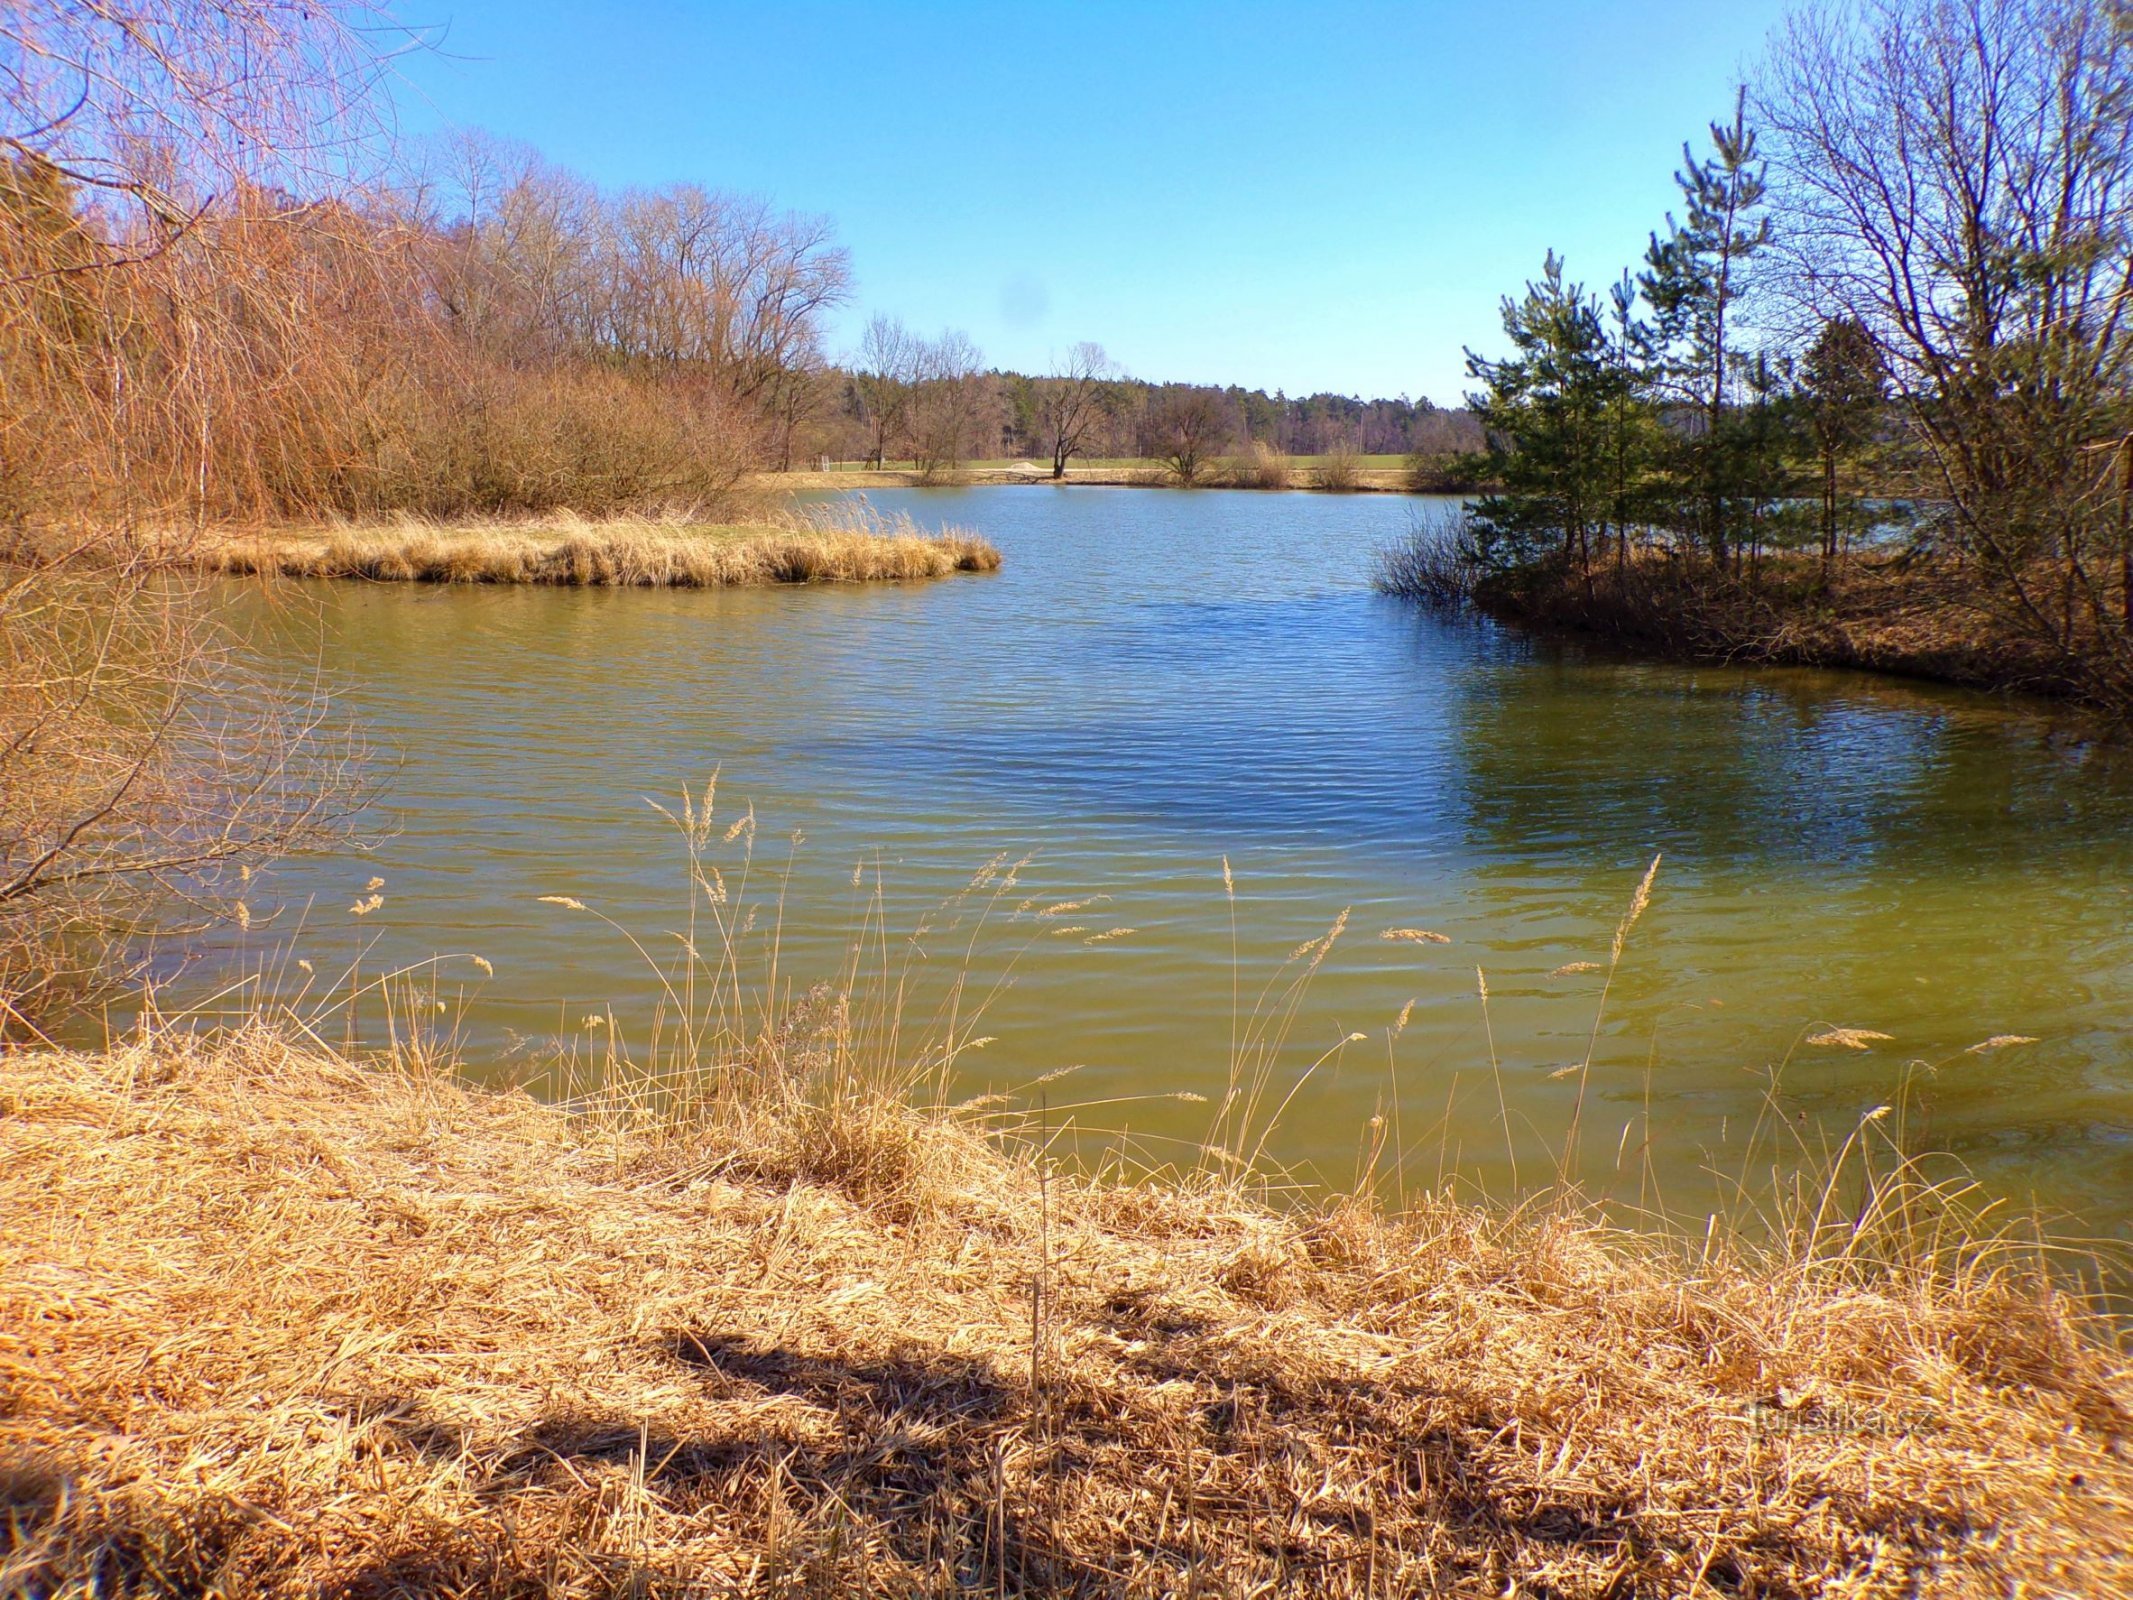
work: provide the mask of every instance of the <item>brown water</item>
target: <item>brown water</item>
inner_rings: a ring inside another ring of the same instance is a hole
[[[1188,1153],[1208,1125],[1206,1105],[1128,1097],[1221,1090],[1238,1021],[1293,948],[1351,912],[1276,1064],[1276,1099],[1305,1077],[1267,1150],[1330,1182],[1349,1180],[1371,1115],[1393,1111],[1410,1185],[1452,1168],[1501,1193],[1512,1185],[1498,1086],[1526,1181],[1561,1147],[1602,974],[1557,969],[1598,961],[1652,855],[1666,857],[1600,1023],[1585,1115],[1585,1176],[1627,1193],[1656,1178],[1670,1204],[1703,1204],[1706,1167],[1732,1176],[1776,1064],[1786,1125],[1834,1141],[1914,1078],[1910,1143],[1957,1156],[1994,1188],[2098,1234],[2133,1232],[2133,899],[2133,761],[2035,707],[1858,674],[1641,664],[1422,613],[1368,592],[1371,552],[1403,530],[1414,502],[1387,497],[1010,488],[877,495],[884,507],[979,529],[1007,554],[1001,574],[925,585],[706,593],[340,586],[322,590],[329,670],[392,762],[384,838],[370,856],[282,867],[254,902],[311,903],[299,947],[325,972],[362,947],[366,971],[440,952],[479,952],[496,972],[473,986],[465,1036],[475,1070],[506,1071],[604,1006],[639,1027],[657,986],[626,940],[538,898],[573,895],[649,941],[683,919],[679,849],[648,804],[719,773],[721,815],[760,819],[752,895],[774,901],[788,855],[782,963],[800,978],[832,972],[878,879],[892,928],[909,929],[998,855],[1034,858],[982,937],[932,935],[923,971],[1006,975],[962,1072],[973,1093],[1078,1065],[1045,1092],[1088,1126],[1127,1128],[1148,1160]],[[1004,914],[1036,894],[1107,901],[1046,923]],[[1823,1024],[1892,1035],[1862,1052],[1801,1044]],[[345,909],[372,874],[386,879],[384,906],[358,920]],[[1492,1072],[1475,970],[1486,972],[1500,1071]],[[1394,926],[1441,932],[1449,944],[1384,941]],[[1997,1034],[2035,1035],[2038,1043],[1963,1054]],[[1394,1048],[1384,1036],[1409,1000],[1413,1014]]]

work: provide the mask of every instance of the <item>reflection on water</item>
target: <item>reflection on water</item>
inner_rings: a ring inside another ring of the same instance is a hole
[[[476,1066],[571,1028],[590,1006],[647,1007],[652,984],[631,950],[537,901],[572,894],[644,933],[679,923],[679,850],[645,803],[720,772],[722,807],[754,807],[762,826],[753,883],[786,893],[784,971],[828,973],[840,960],[862,899],[854,864],[877,866],[894,925],[909,927],[998,853],[1035,856],[1023,879],[1060,897],[1111,896],[1077,936],[1041,931],[988,1016],[994,1043],[963,1062],[974,1091],[1078,1063],[1073,1099],[1220,1087],[1233,1028],[1232,932],[1222,862],[1236,873],[1243,1003],[1292,949],[1353,907],[1348,933],[1313,987],[1282,1070],[1292,1074],[1360,1030],[1299,1092],[1271,1152],[1342,1181],[1377,1108],[1396,1104],[1411,1175],[1448,1163],[1500,1190],[1510,1181],[1475,981],[1486,970],[1504,1101],[1531,1160],[1561,1136],[1600,978],[1560,967],[1602,959],[1629,892],[1655,852],[1666,861],[1611,998],[1590,1084],[1588,1176],[1633,1170],[1650,1103],[1654,1170],[1690,1203],[1706,1161],[1728,1172],[1775,1063],[1795,1127],[1841,1133],[1925,1060],[1919,1138],[1963,1155],[1998,1188],[2122,1233],[2133,1216],[2133,1066],[2126,1047],[2133,766],[2034,712],[1964,693],[1854,675],[1639,664],[1420,613],[1367,592],[1371,551],[1404,529],[1412,501],[1360,497],[1007,488],[880,495],[889,508],[977,527],[1007,552],[1002,574],[915,587],[718,593],[340,587],[325,593],[328,665],[397,766],[385,839],[372,858],[284,867],[270,889],[310,910],[304,946],[324,965],[372,938],[367,966],[464,949],[497,965],[470,1014]],[[1154,1101],[1088,1113],[1157,1158],[1205,1128],[1204,1108]],[[1881,1030],[1895,1041],[1865,1053],[1799,1047],[1815,1023]],[[387,878],[387,905],[357,926],[344,907],[373,872]],[[973,959],[993,976],[1028,935],[1003,925]],[[1442,932],[1448,945],[1379,940],[1394,925]],[[1968,1045],[2010,1032],[2040,1043],[1972,1056]],[[1414,1014],[1389,1055],[1382,1034],[1410,998]],[[927,956],[943,972],[966,958],[944,943]]]

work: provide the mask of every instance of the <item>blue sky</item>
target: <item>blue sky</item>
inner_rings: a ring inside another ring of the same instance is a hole
[[[687,180],[770,195],[785,207],[830,214],[855,263],[855,300],[833,318],[830,344],[841,353],[873,311],[892,312],[926,333],[957,325],[998,365],[1039,371],[1075,340],[1097,339],[1136,376],[1458,401],[1464,385],[1461,346],[1497,343],[1497,300],[1534,273],[1548,246],[1567,252],[1573,275],[1601,285],[1635,260],[1669,204],[1681,142],[1730,108],[1732,88],[1784,8],[1784,0],[1422,0],[1407,5],[646,3],[591,6],[536,0],[415,0],[400,15],[437,31],[441,48],[405,63],[404,117],[411,131],[459,122],[530,141],[559,162],[612,185]]]

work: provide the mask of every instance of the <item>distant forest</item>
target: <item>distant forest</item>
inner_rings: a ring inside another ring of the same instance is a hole
[[[1486,441],[1475,416],[1406,397],[1367,399],[1327,393],[1296,397],[1243,387],[1154,382],[1130,376],[1097,343],[1078,343],[1046,374],[986,368],[976,347],[956,329],[925,339],[894,318],[877,316],[867,325],[858,350],[787,394],[792,406],[772,447],[778,466],[818,459],[913,462],[921,471],[949,470],[971,460],[1029,459],[1063,471],[1071,460],[1135,458],[1168,461],[1189,481],[1199,464],[1230,456],[1391,456],[1437,462],[1478,451]]]
[[[1060,392],[1087,382],[1089,419],[1069,454],[1072,459],[1167,458],[1175,453],[1181,416],[1205,425],[1208,455],[1246,454],[1256,445],[1286,455],[1313,457],[1342,453],[1440,460],[1479,451],[1485,443],[1478,419],[1467,410],[1442,408],[1426,398],[1369,398],[1330,393],[1296,396],[1245,387],[1155,382],[1107,370],[1088,378],[1071,357],[1058,374],[1035,374],[995,369],[970,373],[967,413],[932,423],[935,437],[927,438],[925,389],[958,380],[924,361],[925,341],[912,340],[921,355],[905,375],[852,365],[831,368],[821,376],[824,389],[792,431],[793,454],[781,466],[818,456],[842,460],[929,460],[945,468],[966,460],[1003,459],[1052,460],[1059,440]],[[903,407],[890,400],[891,426],[880,434],[875,428],[884,389],[902,390]]]

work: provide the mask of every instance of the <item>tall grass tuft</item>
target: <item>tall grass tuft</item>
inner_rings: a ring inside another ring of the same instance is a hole
[[[1361,487],[1362,456],[1352,443],[1343,441],[1320,457],[1314,470],[1314,482],[1319,489],[1334,492],[1353,492]]]
[[[1266,440],[1253,440],[1246,455],[1232,465],[1231,480],[1240,486],[1268,490],[1285,490],[1291,487],[1294,479],[1294,464],[1289,456]]]

